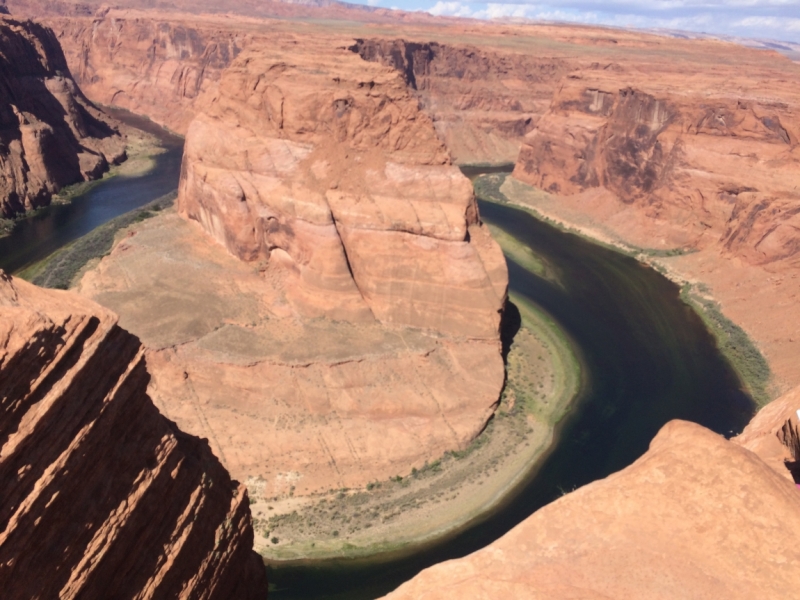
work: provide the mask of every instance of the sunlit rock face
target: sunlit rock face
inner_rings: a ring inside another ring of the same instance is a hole
[[[0,216],[7,218],[49,204],[52,195],[66,185],[99,177],[112,165],[125,159],[125,143],[112,122],[86,99],[73,81],[59,43],[51,30],[31,21],[22,21],[6,16],[0,16],[0,175]]]
[[[224,75],[217,94],[189,127],[178,203],[181,214],[202,224],[205,230],[237,257],[249,262],[262,261],[289,274],[292,281],[288,294],[305,314],[414,327],[470,338],[498,340],[499,322],[508,282],[503,256],[480,221],[470,182],[450,163],[449,154],[397,73],[342,50],[316,56],[274,51],[243,54]]]
[[[185,434],[157,411],[146,391],[150,379],[139,340],[118,326],[115,314],[71,293],[44,290],[0,273],[0,485],[3,491],[0,507],[0,583],[5,598],[215,598],[265,598],[266,584],[263,566],[252,550],[253,537],[247,493],[244,486],[232,481],[205,441]]]

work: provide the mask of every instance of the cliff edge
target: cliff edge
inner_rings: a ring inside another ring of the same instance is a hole
[[[265,572],[258,556],[252,552],[253,535],[246,488],[232,481],[204,441],[181,432],[174,423],[161,416],[146,393],[149,378],[139,340],[119,327],[115,314],[70,293],[44,290],[0,273],[0,487],[4,492],[0,506],[0,585],[4,598],[194,598],[198,599],[265,598],[266,590]]]
[[[0,216],[7,218],[49,204],[52,195],[66,185],[97,178],[112,165],[125,159],[125,141],[108,117],[104,115],[85,98],[71,77],[63,52],[52,30],[31,21],[22,21],[6,16],[0,16],[0,138]]]

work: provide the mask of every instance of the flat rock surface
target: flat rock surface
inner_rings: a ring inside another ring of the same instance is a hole
[[[535,599],[557,598],[604,599],[633,599],[792,598],[799,584],[800,551],[795,541],[800,533],[800,491],[754,454],[697,425],[673,420],[656,435],[648,452],[627,469],[568,494],[545,507],[493,544],[467,557],[431,567],[386,597],[393,600],[404,599],[431,600],[457,597]]]

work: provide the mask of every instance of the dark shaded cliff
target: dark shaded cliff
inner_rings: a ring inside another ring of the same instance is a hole
[[[105,116],[86,99],[73,81],[59,43],[51,30],[31,21],[21,21],[8,17],[0,17],[0,175],[0,215],[7,218],[26,211],[49,204],[52,195],[66,185],[99,177],[111,165],[125,159],[125,142],[109,118]]]
[[[149,378],[138,339],[120,328],[113,313],[69,293],[44,290],[0,273],[0,490],[0,586],[4,598],[195,598],[199,599],[262,598],[266,595],[265,573],[259,558],[252,550],[253,533],[245,487],[233,482],[205,442],[181,432],[174,423],[162,417],[146,393]]]

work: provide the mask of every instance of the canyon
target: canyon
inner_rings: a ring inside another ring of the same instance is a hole
[[[109,167],[125,160],[125,142],[114,120],[109,118],[86,99],[70,76],[66,61],[58,41],[52,31],[34,22],[17,20],[0,14],[0,66],[3,101],[0,111],[0,217],[8,219],[49,204],[53,195],[67,185],[100,177]]]
[[[345,49],[327,54],[308,43],[305,56],[291,46],[242,52],[223,75],[219,85],[188,129],[177,206],[181,219],[168,215],[136,229],[97,268],[84,276],[76,290],[121,313],[123,324],[145,340],[154,377],[153,397],[161,409],[183,426],[207,436],[233,475],[258,487],[262,500],[290,492],[301,495],[358,487],[404,473],[453,449],[463,449],[482,430],[498,402],[504,376],[499,334],[508,278],[502,253],[480,221],[470,183],[451,162],[430,121],[414,104],[401,78],[392,69],[365,62]]]
[[[685,285],[702,306],[715,306],[748,334],[771,368],[760,402],[779,397],[760,411],[741,435],[729,441],[689,422],[668,422],[642,458],[621,472],[570,493],[538,512],[483,551],[425,571],[389,598],[484,597],[754,597],[783,597],[796,586],[799,498],[792,479],[798,451],[797,254],[799,65],[775,53],[709,40],[686,40],[627,31],[565,26],[476,22],[404,15],[402,29],[384,12],[325,3],[320,7],[236,3],[222,16],[174,1],[155,13],[132,1],[112,8],[89,2],[40,4],[8,1],[11,13],[34,14],[55,31],[74,79],[94,102],[130,108],[187,136],[177,209],[125,231],[110,254],[75,282],[77,292],[120,314],[120,324],[141,338],[151,379],[147,392],[159,410],[185,430],[209,439],[201,451],[187,440],[184,453],[201,453],[214,477],[228,482],[223,467],[244,485],[224,484],[223,501],[239,527],[228,548],[237,556],[218,570],[245,569],[254,583],[245,485],[259,509],[278,499],[292,508],[305,497],[365,486],[421,467],[449,450],[466,448],[493,416],[504,381],[499,329],[508,281],[502,254],[480,219],[472,188],[454,164],[516,163],[501,189],[509,202],[631,253]],[[110,324],[110,313],[73,296],[47,296],[44,305],[68,302],[71,310],[96,311]],[[188,440],[148,407],[165,436]],[[41,293],[9,281],[8,298]],[[139,402],[148,378],[137,365]]]

